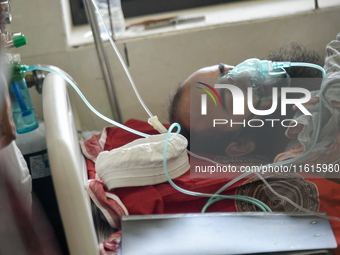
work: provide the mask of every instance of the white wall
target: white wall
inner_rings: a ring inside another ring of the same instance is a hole
[[[162,121],[166,122],[166,103],[169,93],[175,90],[178,84],[194,71],[205,66],[217,64],[221,62],[234,65],[248,58],[266,56],[272,48],[294,41],[302,42],[307,48],[316,50],[325,55],[325,45],[340,32],[340,7],[324,9],[284,17],[229,24],[205,28],[138,39],[118,41],[117,46],[122,54],[124,42],[128,49],[130,65],[129,69],[143,99],[153,114],[158,116]],[[21,31],[27,36],[28,45],[11,51],[21,53],[22,64],[47,64],[57,66],[69,73],[77,82],[81,90],[93,106],[100,112],[107,116],[112,117],[110,106],[94,45],[81,46],[76,48],[67,46],[63,18],[63,14],[60,0],[14,0],[12,4],[13,23],[7,29],[12,32]],[[138,102],[124,73],[110,45],[106,42],[119,104],[125,122],[132,117],[146,121],[148,117]],[[100,130],[108,124],[92,114],[76,95],[72,94],[71,100],[79,115],[79,128],[83,130]],[[42,116],[41,95],[37,94],[35,89],[29,89],[37,114]]]

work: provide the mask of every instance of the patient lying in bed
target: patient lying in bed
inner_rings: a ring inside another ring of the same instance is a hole
[[[104,150],[108,151],[122,146],[139,138],[138,136],[114,127],[106,127],[101,134],[81,143],[84,154],[87,158],[87,164],[90,181],[87,186],[87,190],[93,200],[101,210],[111,226],[115,228],[120,228],[122,215],[133,214],[148,214],[200,212],[207,200],[206,198],[188,196],[177,191],[169,183],[157,183],[145,186],[128,186],[108,191],[104,182],[96,177],[95,161],[99,153]],[[318,105],[318,99],[312,98],[309,109],[312,114],[310,121],[305,121],[304,117],[297,113],[297,119],[301,125],[287,131],[288,138],[276,137],[277,133],[273,133],[270,139],[259,139],[258,133],[244,132],[235,140],[224,148],[220,147],[218,156],[208,155],[213,159],[220,162],[240,166],[255,163],[259,165],[299,156],[311,146],[309,141],[315,137],[315,123],[313,118],[317,118]],[[311,211],[325,212],[329,215],[339,217],[340,205],[339,185],[333,181],[304,173],[288,172],[279,174],[280,178],[277,178],[277,172],[263,175],[273,188],[299,205]],[[317,145],[318,153],[312,154],[306,163],[311,164],[334,163],[339,157],[339,114],[338,103],[340,80],[339,71],[340,56],[340,33],[337,40],[330,43],[327,47],[328,57],[326,58],[325,69],[331,80],[323,86],[321,93],[314,95],[321,100],[328,100],[325,104],[325,116],[322,127],[327,127],[320,134],[320,141]],[[276,198],[256,176],[251,175],[246,179],[239,180],[221,194],[232,195],[236,194],[254,197],[264,202],[274,211],[298,211],[298,209]],[[239,173],[232,176],[225,175],[224,178],[191,178],[189,170],[174,180],[177,185],[185,189],[205,193],[214,193]],[[183,130],[181,134],[192,139],[192,135],[189,131],[188,115],[190,112],[182,109],[189,109],[185,105],[190,106],[189,98],[185,96],[187,92],[185,82],[175,95],[172,109],[170,113],[170,122],[180,122]],[[251,211],[258,210],[255,206],[242,202],[230,200],[224,200],[212,205],[208,211]],[[148,123],[136,120],[129,120],[126,125],[148,134],[158,134]],[[211,75],[218,76],[220,72],[218,66],[200,70],[194,74],[203,77]],[[340,221],[330,221],[337,240],[340,245]],[[297,56],[296,52],[287,59],[280,59],[279,55],[272,55],[268,58],[272,60],[308,61],[292,58]],[[299,146],[285,150],[290,138],[300,141]],[[228,130],[221,130],[216,140],[221,139],[221,135],[227,137],[237,129]],[[202,166],[210,163],[197,159]],[[298,70],[291,69],[292,75]],[[203,130],[196,130],[199,135]],[[265,102],[261,107],[266,108]],[[282,51],[288,57],[287,52]],[[225,66],[225,70],[231,67]],[[313,75],[319,75],[316,71]]]
[[[244,100],[244,114],[234,115],[234,97],[229,90],[217,88],[215,89],[222,99],[222,107],[215,107],[213,100],[207,100],[205,107],[210,111],[203,116],[200,110],[202,103],[201,97],[203,92],[197,89],[197,84],[196,80],[211,81],[209,85],[213,86],[215,80],[222,73],[234,69],[230,66],[213,66],[200,69],[194,73],[180,85],[173,98],[169,111],[169,118],[171,123],[178,122],[181,126],[181,132],[190,142],[190,149],[207,153],[212,153],[234,157],[238,157],[253,154],[265,156],[269,160],[275,162],[300,155],[309,149],[316,137],[317,123],[319,116],[319,96],[323,105],[322,114],[323,118],[322,131],[319,136],[320,141],[309,156],[311,158],[324,153],[337,136],[340,117],[339,103],[340,79],[335,77],[339,74],[340,53],[338,52],[340,41],[333,41],[327,47],[327,51],[332,53],[326,59],[325,66],[327,77],[320,90],[322,73],[318,70],[313,68],[292,67],[286,69],[292,81],[291,87],[307,88],[309,91],[318,90],[311,93],[313,97],[305,106],[312,115],[308,116],[300,112],[296,107],[288,108],[286,114],[282,114],[283,110],[279,101],[276,111],[269,115],[259,116],[252,114],[247,105],[247,100]],[[298,44],[293,44],[275,54],[271,54],[268,59],[274,61],[284,61],[312,63],[323,66],[321,58],[316,52],[307,50]],[[272,100],[259,100],[253,98],[253,104],[259,110],[267,110],[273,105]],[[282,155],[277,155],[286,150],[287,145],[292,139],[298,139],[300,143],[299,147]],[[285,136],[286,126],[278,124],[284,119],[291,120],[295,114],[295,127],[288,129]],[[245,124],[250,120],[260,120],[253,122],[256,127],[261,120],[264,125],[259,128]],[[222,117],[230,123],[222,123]],[[219,120],[216,125],[212,126],[215,120]],[[238,88],[243,84],[237,84]],[[236,124],[231,125],[231,121]]]

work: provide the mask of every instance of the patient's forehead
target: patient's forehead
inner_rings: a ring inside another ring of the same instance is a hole
[[[214,65],[214,66],[205,67],[200,69],[196,71],[188,77],[185,83],[188,84],[190,83],[190,79],[197,78],[217,78],[220,74],[219,66],[218,65]]]
[[[180,86],[178,92],[182,93],[180,101],[181,101],[183,97],[190,97],[190,88],[189,90],[190,85],[190,81],[191,79],[204,78],[216,78],[220,75],[220,71],[218,65],[214,65],[214,66],[205,67],[198,70],[191,74]],[[226,69],[232,69],[232,67],[227,65],[226,64]]]
[[[214,66],[205,67],[200,69],[196,71],[187,78],[180,87],[178,93],[181,93],[178,105],[179,109],[177,112],[179,118],[184,126],[188,129],[190,128],[190,80],[192,79],[203,78],[217,78],[220,74],[219,66],[218,65],[214,65]],[[231,69],[232,67],[226,65],[226,68]]]

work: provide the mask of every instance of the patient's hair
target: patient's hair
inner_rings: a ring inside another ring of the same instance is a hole
[[[320,66],[324,66],[324,57],[314,50],[307,50],[305,47],[298,43],[295,42],[272,51],[265,59],[273,61],[303,62],[316,64]],[[280,139],[285,139],[284,130],[282,130],[282,134],[278,135],[279,131],[267,128],[250,129],[246,127],[241,133],[240,137],[247,138],[254,138],[257,145],[261,143],[262,146],[256,146],[257,150],[254,152],[259,154],[268,153],[275,154],[274,151],[270,152],[270,145],[275,144]],[[190,145],[190,130],[183,125],[182,126],[183,120],[181,120],[178,113],[181,110],[179,106],[183,90],[183,83],[178,86],[176,91],[169,97],[168,119],[171,124],[175,122],[179,123],[181,126],[181,134],[188,139],[188,150]],[[323,73],[318,69],[305,67],[291,67],[285,69],[291,78],[321,78]],[[204,137],[200,134],[200,139],[210,141],[211,144],[219,144],[218,142],[222,137],[226,140],[233,136],[235,132],[230,132],[218,133],[214,132],[214,137]],[[317,90],[320,86],[321,79],[310,79],[315,80],[308,84],[308,90]],[[280,116],[279,114],[280,106],[277,110],[271,117],[273,119]],[[216,148],[215,153],[220,154],[224,153],[224,148]],[[304,87],[300,84],[295,84],[293,79],[292,80],[291,86]],[[208,146],[211,148],[216,146]]]
[[[180,133],[188,139],[189,142],[190,138],[190,131],[183,128],[180,122],[183,122],[179,118],[178,112],[180,111],[179,103],[184,90],[182,89],[184,85],[184,82],[183,82],[179,84],[175,92],[171,94],[170,95],[168,99],[169,103],[168,112],[168,119],[170,123],[171,124],[176,122],[180,124],[181,126],[181,131]]]
[[[266,59],[273,61],[282,61],[299,62],[303,62],[316,64],[322,67],[324,66],[324,57],[314,50],[308,50],[302,45],[296,42],[292,43],[282,47],[277,50],[273,50],[270,54]],[[307,67],[291,67],[286,69],[287,73],[293,78],[322,78],[322,72],[318,69]]]
[[[282,47],[277,50],[272,51],[266,59],[273,61],[280,61],[301,62],[310,63],[318,65],[322,67],[324,66],[324,57],[315,50],[308,50],[302,45],[296,42]],[[285,68],[286,71],[292,79],[291,82],[291,87],[299,87],[308,89],[310,91],[314,91],[319,89],[321,84],[322,72],[316,68],[293,66],[295,67]],[[297,78],[314,78],[312,79],[308,79],[308,82],[301,82],[301,79],[295,79]]]

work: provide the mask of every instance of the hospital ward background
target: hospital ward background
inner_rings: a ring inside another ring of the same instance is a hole
[[[0,0],[0,41],[1,61],[0,94],[0,254],[124,254],[184,254],[340,254],[340,0],[215,0],[211,1],[101,0]],[[110,14],[120,17],[118,30],[109,18]]]

